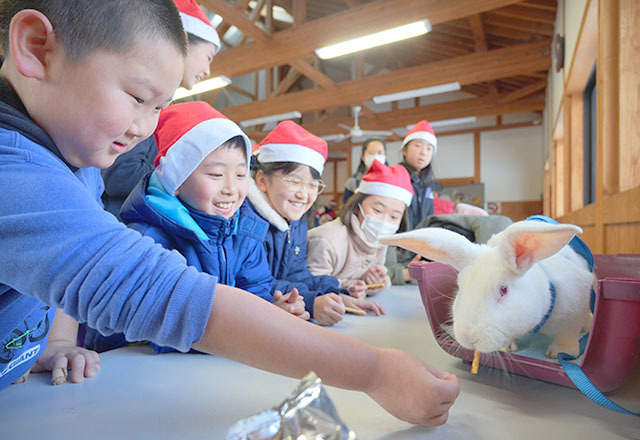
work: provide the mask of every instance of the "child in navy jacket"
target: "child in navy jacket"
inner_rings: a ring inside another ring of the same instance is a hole
[[[381,310],[377,303],[351,297],[347,289],[339,288],[339,281],[333,276],[313,276],[307,266],[307,221],[303,218],[325,186],[321,177],[328,150],[327,143],[291,121],[283,121],[259,143],[253,171],[255,182],[251,182],[248,197],[252,209],[270,224],[265,246],[270,268],[275,279],[274,288],[287,292],[296,288],[304,298],[307,311],[320,325],[331,325],[340,321],[345,313],[345,306],[365,309],[380,314]]]

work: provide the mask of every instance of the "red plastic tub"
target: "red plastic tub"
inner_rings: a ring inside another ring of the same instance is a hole
[[[640,255],[594,255],[598,281],[593,323],[584,354],[576,361],[599,391],[608,392],[620,387],[640,364]],[[451,325],[450,304],[457,290],[457,272],[450,266],[435,262],[427,263],[410,263],[409,271],[412,277],[418,281],[422,299],[433,332],[439,344],[444,350],[468,363],[472,361],[473,351],[462,348],[444,329]],[[531,357],[516,353],[496,352],[482,355],[479,363],[483,365],[566,386],[575,387],[558,362],[554,359]]]

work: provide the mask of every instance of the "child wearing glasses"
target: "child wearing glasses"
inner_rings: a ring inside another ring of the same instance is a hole
[[[338,280],[332,276],[313,276],[307,266],[307,222],[303,218],[325,186],[321,178],[328,151],[327,143],[304,129],[292,121],[282,121],[270,132],[259,145],[252,172],[253,180],[249,185],[248,204],[258,215],[269,223],[269,228],[264,244],[269,265],[275,281],[274,288],[283,292],[290,292],[295,288],[304,298],[306,309],[314,320],[321,325],[333,325],[341,320],[345,312],[345,306],[369,310],[378,315],[385,312],[377,303],[352,297],[347,289],[340,288]]]
[[[170,106],[161,112],[154,137],[159,149],[155,162],[155,170],[142,179],[125,201],[120,212],[122,221],[129,227],[152,239],[166,248],[177,250],[186,260],[187,264],[202,272],[218,277],[218,283],[240,288],[250,292],[303,319],[309,319],[303,300],[295,291],[282,295],[279,291],[275,299],[272,295],[273,278],[267,262],[263,242],[267,233],[268,224],[243,204],[248,190],[249,173],[250,141],[237,125],[205,102],[189,102]],[[98,352],[124,345],[123,335],[103,337],[98,332],[89,331],[86,343]],[[153,345],[157,352],[173,350]]]

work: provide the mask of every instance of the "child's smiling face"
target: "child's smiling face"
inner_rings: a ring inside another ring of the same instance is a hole
[[[300,219],[310,208],[317,198],[318,193],[309,189],[309,185],[316,181],[313,177],[309,167],[305,165],[301,165],[293,171],[285,175],[279,170],[268,177],[264,172],[259,171],[256,176],[256,183],[258,187],[266,196],[272,208],[274,208],[278,214],[288,221],[295,221]],[[291,182],[302,182],[302,185],[296,185]]]
[[[232,144],[231,146],[222,145],[207,156],[178,189],[177,194],[181,201],[196,209],[209,215],[220,216],[228,219],[232,217],[245,200],[248,190],[247,163],[245,146]]]

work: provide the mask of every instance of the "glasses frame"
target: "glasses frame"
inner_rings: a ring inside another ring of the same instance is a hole
[[[290,177],[280,174],[276,175],[283,180],[289,187],[292,191],[295,190],[296,192],[300,190],[304,187],[309,194],[313,194],[318,195],[322,193],[326,188],[326,183],[321,179],[315,179],[310,182],[304,181],[299,178]],[[314,191],[311,186],[309,186],[313,183],[318,183],[319,187],[317,191]]]

